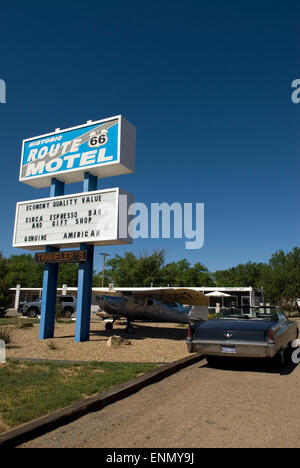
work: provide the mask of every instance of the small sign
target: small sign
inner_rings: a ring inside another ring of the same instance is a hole
[[[72,251],[49,252],[37,253],[35,255],[35,261],[38,263],[72,263],[83,262],[87,261],[87,252],[79,250],[74,250]]]

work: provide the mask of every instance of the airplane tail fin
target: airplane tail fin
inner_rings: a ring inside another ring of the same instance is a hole
[[[208,319],[208,306],[192,306],[192,307],[188,315],[189,319],[196,321],[207,321]]]

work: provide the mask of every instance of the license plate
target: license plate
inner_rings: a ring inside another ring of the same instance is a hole
[[[224,353],[230,354],[235,353],[237,352],[235,346],[222,346],[221,348],[221,352]]]

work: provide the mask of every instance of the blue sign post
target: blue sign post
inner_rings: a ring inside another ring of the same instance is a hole
[[[80,250],[86,250],[87,254],[87,261],[82,263],[79,265],[78,280],[78,287],[77,306],[76,319],[75,342],[89,341],[90,331],[90,321],[91,307],[92,291],[93,271],[94,245],[82,244],[81,243]],[[97,190],[97,177],[90,174],[87,171],[84,175],[84,192],[87,192]]]
[[[42,339],[53,338],[54,332],[56,309],[57,279],[58,281],[58,264],[46,264],[44,270],[43,289],[41,309],[40,332],[39,337]],[[50,197],[60,196],[64,194],[65,184],[53,177],[50,190]],[[52,246],[51,246],[46,246],[46,252],[56,252],[60,249]]]

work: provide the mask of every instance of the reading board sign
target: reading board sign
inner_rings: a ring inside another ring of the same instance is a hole
[[[119,213],[120,197],[123,196],[126,201],[126,205],[122,202],[122,212],[128,208],[129,200],[132,200],[132,196],[118,188],[103,190],[28,201],[17,203],[13,243],[13,247],[35,250],[39,250],[47,246],[53,246],[61,248],[78,247],[83,243],[97,245],[107,245],[131,243],[131,239],[119,237]]]

